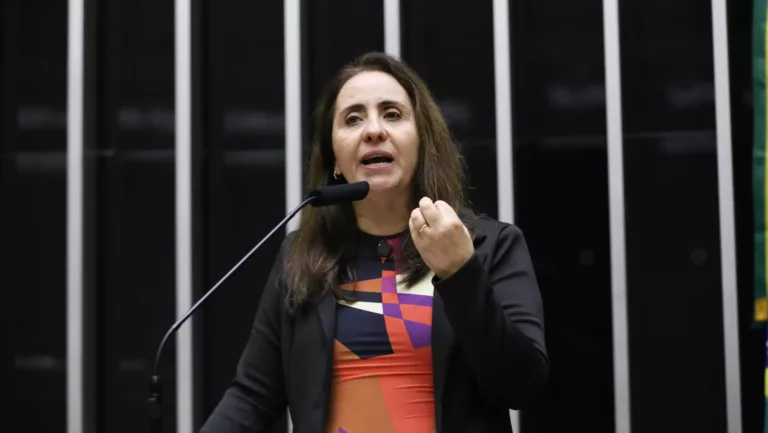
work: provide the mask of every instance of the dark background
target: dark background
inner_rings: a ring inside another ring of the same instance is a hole
[[[726,432],[711,14],[709,1],[621,0],[620,9],[632,432]],[[545,303],[548,348],[552,362],[550,386],[538,404],[522,413],[523,432],[614,431],[614,410],[604,62],[601,0],[510,2],[510,54],[512,66],[515,215],[528,240]],[[89,372],[95,387],[96,430],[114,433],[148,431],[146,397],[152,358],[160,338],[174,320],[174,12],[172,0],[87,0],[86,61],[86,242]],[[1,3],[0,286],[0,431],[66,432],[66,133],[67,5],[51,0],[7,0]],[[211,286],[285,214],[283,3],[220,0],[194,3],[194,280],[197,296]],[[492,1],[425,0],[401,2],[402,57],[427,80],[467,158],[472,200],[478,211],[497,217]],[[743,418],[744,432],[763,432],[764,330],[751,328],[752,265],[751,148],[752,142],[751,55],[751,2],[728,1]],[[197,421],[210,414],[232,376],[281,236],[268,243],[195,318]],[[309,116],[320,90],[338,67],[364,51],[384,49],[382,1],[302,0],[302,74],[305,157],[308,149]],[[173,429],[174,351],[171,343],[163,357],[168,432]]]

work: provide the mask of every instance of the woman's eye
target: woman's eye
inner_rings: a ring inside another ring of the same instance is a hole
[[[361,120],[363,120],[358,116],[354,115],[350,115],[345,119],[345,123],[348,125],[353,125],[357,123]]]
[[[391,111],[386,112],[384,116],[386,119],[393,120],[400,119],[401,117],[400,113],[399,112],[395,110],[391,110]]]

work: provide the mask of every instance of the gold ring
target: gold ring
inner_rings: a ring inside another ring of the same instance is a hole
[[[425,223],[419,230],[418,232],[421,233],[424,229],[428,227],[428,224]]]

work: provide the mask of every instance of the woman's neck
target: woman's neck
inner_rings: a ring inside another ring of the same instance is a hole
[[[375,196],[370,196],[364,200],[354,203],[354,208],[358,226],[363,232],[373,235],[380,236],[386,236],[402,232],[408,229],[408,222],[411,211],[409,207],[410,199],[404,194],[392,194],[388,197],[382,197],[380,193]]]

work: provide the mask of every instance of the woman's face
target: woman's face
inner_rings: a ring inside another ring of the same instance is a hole
[[[346,82],[338,94],[336,100],[332,132],[332,139],[335,158],[335,172],[343,176],[350,183],[361,181],[368,181],[371,192],[410,188],[418,161],[418,152],[419,140],[412,104],[405,89],[391,75],[376,71],[367,71],[358,74]]]

